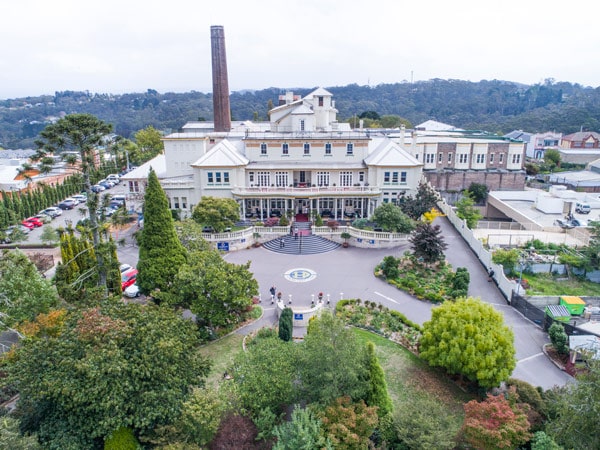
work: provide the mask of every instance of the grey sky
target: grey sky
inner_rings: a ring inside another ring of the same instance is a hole
[[[351,0],[210,0],[106,0],[99,2],[76,0],[3,0],[0,9],[3,24],[0,28],[0,99],[43,94],[66,90],[85,90],[102,93],[140,92],[150,88],[162,92],[211,91],[210,25],[224,25],[230,90],[330,86],[351,84],[370,85],[437,78],[478,81],[496,79],[533,84],[548,78],[596,87],[600,85],[600,34],[594,24],[600,8],[599,2],[577,0],[567,3],[555,1],[507,0],[499,2],[476,0],[379,0],[375,2]]]

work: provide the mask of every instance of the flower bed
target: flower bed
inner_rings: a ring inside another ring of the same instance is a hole
[[[408,319],[401,313],[390,309],[374,302],[365,301],[364,305],[360,299],[354,300],[344,300],[337,303],[336,308],[336,314],[341,318],[351,325],[371,331],[383,336],[403,346],[413,353],[418,355],[418,345],[421,335],[421,327]]]

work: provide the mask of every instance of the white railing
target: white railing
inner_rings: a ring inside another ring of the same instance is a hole
[[[275,194],[286,195],[284,194],[305,196],[310,195],[342,195],[379,195],[381,191],[380,187],[370,186],[311,186],[301,187],[287,186],[251,187],[237,186],[232,189],[233,195],[262,195]]]

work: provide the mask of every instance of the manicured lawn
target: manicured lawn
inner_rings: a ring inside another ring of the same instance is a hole
[[[555,279],[551,274],[534,274],[524,273],[523,277],[528,283],[530,287],[526,290],[527,295],[564,295],[587,296],[600,296],[600,284],[582,280],[578,278],[566,279],[565,278]]]
[[[243,336],[235,333],[233,333],[223,338],[200,347],[199,351],[204,356],[209,358],[212,363],[211,370],[207,378],[205,385],[215,387],[223,380],[223,374],[232,363],[235,356],[242,351],[242,346]]]
[[[369,341],[373,342],[380,364],[384,370],[389,392],[392,398],[395,409],[402,408],[406,404],[410,404],[412,399],[417,396],[429,396],[446,406],[448,416],[452,418],[456,426],[456,432],[461,427],[464,417],[463,404],[475,398],[459,389],[456,385],[430,368],[416,356],[401,346],[373,333],[355,327],[354,332],[359,340],[365,343]]]

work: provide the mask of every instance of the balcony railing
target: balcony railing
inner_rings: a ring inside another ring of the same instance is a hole
[[[283,195],[298,196],[349,195],[360,195],[375,196],[381,194],[381,188],[374,186],[310,186],[302,187],[298,186],[253,186],[247,187],[237,186],[232,189],[233,195]]]

